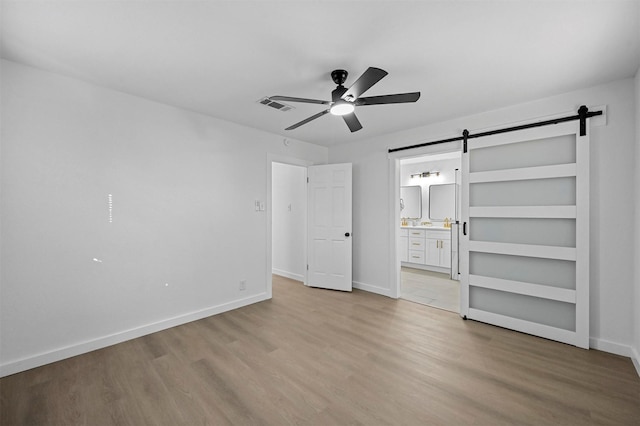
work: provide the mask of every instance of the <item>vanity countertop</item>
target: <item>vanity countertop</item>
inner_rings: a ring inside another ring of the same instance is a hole
[[[450,231],[451,229],[452,228],[447,228],[440,226],[435,226],[421,225],[413,226],[409,225],[407,226],[401,226],[401,229],[426,229],[444,231]]]

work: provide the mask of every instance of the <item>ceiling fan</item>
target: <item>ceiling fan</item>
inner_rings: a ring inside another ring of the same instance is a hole
[[[347,89],[343,85],[348,75],[347,71],[339,69],[331,72],[332,81],[339,86],[331,92],[331,101],[283,96],[270,96],[271,100],[328,105],[329,108],[288,127],[284,130],[293,130],[328,113],[335,115],[342,116],[351,132],[355,132],[363,128],[354,112],[355,106],[417,102],[420,96],[420,92],[416,92],[366,97],[359,97],[389,73],[379,68],[370,67]]]

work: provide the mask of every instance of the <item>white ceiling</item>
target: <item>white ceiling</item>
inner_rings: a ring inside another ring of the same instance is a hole
[[[383,1],[115,1],[2,1],[1,57],[157,101],[208,114],[248,126],[326,146],[373,137],[450,118],[506,106],[634,75],[640,64],[640,1]],[[290,132],[284,128],[326,108],[320,105],[292,104],[296,109],[284,113],[255,103],[260,97],[275,95],[328,99],[335,86],[328,73],[339,67],[349,71],[348,86],[369,66],[380,67],[390,74],[365,94],[369,96],[421,90],[422,97],[416,104],[363,106],[356,111],[365,129],[352,134],[340,118],[328,115]]]

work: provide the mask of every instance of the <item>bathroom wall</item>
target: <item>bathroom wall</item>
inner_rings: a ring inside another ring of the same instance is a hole
[[[592,107],[607,105],[607,125],[591,127],[590,259],[590,331],[592,347],[630,356],[634,339],[634,322],[633,295],[638,280],[634,281],[634,269],[639,262],[634,257],[634,242],[638,241],[631,230],[637,220],[635,209],[638,195],[631,190],[638,162],[635,153],[636,137],[635,87],[633,77],[500,109],[457,118],[375,138],[329,148],[329,162],[353,162],[354,202],[354,252],[353,276],[355,285],[383,294],[393,295],[390,283],[395,282],[395,272],[391,263],[391,226],[396,227],[395,220],[390,214],[391,205],[397,205],[390,195],[391,162],[389,158],[388,149],[461,135],[463,129],[476,132],[557,114],[574,114],[582,103]],[[406,152],[410,155],[444,152],[460,148],[460,143],[449,143]]]
[[[400,174],[400,182],[401,186],[421,186],[422,190],[422,217],[419,221],[430,221],[435,225],[439,225],[443,223],[442,221],[436,221],[429,218],[429,185],[450,184],[455,183],[455,170],[461,168],[461,159],[456,159],[429,160],[421,162],[414,163],[413,160],[409,162],[401,161]],[[429,177],[411,177],[412,174],[422,173],[428,171],[440,171],[440,176],[432,175]]]
[[[0,244],[0,375],[5,375],[269,298],[268,279],[271,273],[267,243],[267,218],[269,207],[256,211],[255,200],[266,204],[269,155],[298,158],[317,164],[327,163],[328,149],[292,139],[284,145],[282,137],[3,60],[1,64],[2,114]]]
[[[306,168],[304,167],[274,162],[272,167],[272,259],[273,273],[300,281],[304,281],[306,269],[306,237],[307,197]]]

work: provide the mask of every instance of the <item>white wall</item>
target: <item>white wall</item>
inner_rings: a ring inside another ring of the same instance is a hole
[[[465,127],[472,132],[561,113],[573,114],[581,104],[592,106],[607,104],[608,125],[591,129],[591,223],[590,227],[591,265],[590,273],[591,291],[590,321],[591,345],[608,351],[630,355],[633,340],[632,305],[634,260],[633,256],[634,238],[631,224],[637,219],[634,215],[634,194],[629,188],[634,179],[635,111],[634,79],[625,79],[528,103],[408,130],[382,137],[331,147],[329,151],[329,162],[352,162],[354,177],[354,281],[363,288],[376,289],[379,293],[393,294],[390,288],[392,271],[390,265],[390,207],[389,183],[390,165],[387,149],[460,135]],[[441,152],[457,147],[458,143],[435,145],[409,154]],[[367,121],[363,114],[361,121]]]
[[[460,169],[461,165],[461,159],[453,159],[429,160],[425,156],[425,161],[417,163],[411,162],[407,164],[401,162],[400,173],[400,186],[421,186],[422,190],[422,216],[421,221],[430,221],[435,225],[440,225],[445,222],[432,220],[429,216],[429,189],[430,185],[452,184],[455,183],[456,169]],[[429,177],[418,177],[412,178],[411,175],[427,171],[440,171],[439,176],[433,175]]]
[[[2,60],[1,233],[0,339],[0,373],[4,375],[267,298],[271,264],[267,265],[267,212],[255,212],[254,200],[266,201],[267,156],[272,154],[303,159],[319,164],[327,163],[327,148],[292,140],[286,147],[281,137]],[[109,220],[108,193],[112,195],[112,224]],[[246,291],[239,291],[239,280],[246,280]]]
[[[634,165],[635,169],[635,184],[633,193],[635,194],[635,208],[633,224],[635,228],[635,240],[632,264],[635,265],[633,280],[635,287],[635,296],[633,304],[634,320],[635,327],[634,334],[634,364],[640,376],[640,225],[637,220],[640,216],[640,67],[635,75],[635,118],[636,128],[635,161]]]
[[[280,163],[273,163],[272,175],[272,259],[273,273],[300,281],[304,281],[306,266],[305,256],[306,252],[305,244],[307,207],[306,188],[306,168],[299,166]]]

